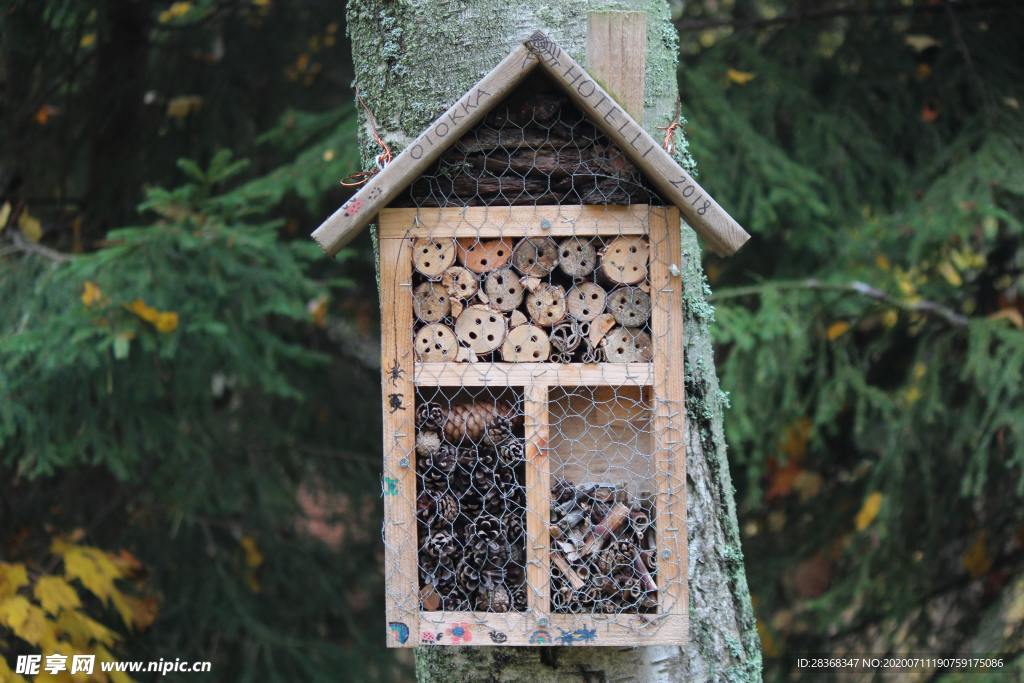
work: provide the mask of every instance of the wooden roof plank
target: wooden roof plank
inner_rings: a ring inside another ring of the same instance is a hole
[[[407,146],[385,169],[375,175],[352,197],[313,232],[312,238],[332,257],[373,220],[381,208],[386,206],[437,159],[440,155],[478,122],[537,66],[537,59],[525,45],[520,45]]]
[[[732,255],[750,238],[749,234],[647,133],[645,129],[622,108],[575,60],[544,33],[537,30],[524,44],[540,59],[542,67],[562,86],[573,101],[622,149],[663,195],[680,209],[689,224],[702,236],[713,251],[722,255]]]

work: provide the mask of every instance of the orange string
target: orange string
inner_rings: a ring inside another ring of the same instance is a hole
[[[658,129],[666,131],[663,141],[663,148],[671,155],[674,149],[674,133],[680,126],[679,120],[681,113],[681,103],[677,97],[674,119],[666,126],[659,126]]]

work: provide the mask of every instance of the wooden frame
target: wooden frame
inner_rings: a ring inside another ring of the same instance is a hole
[[[312,236],[329,255],[334,255],[349,242],[433,162],[517,86],[539,64],[576,104],[631,160],[650,180],[663,196],[680,210],[690,225],[705,239],[712,250],[723,255],[735,253],[750,236],[590,74],[543,32],[537,31],[522,44],[515,47],[510,54],[414,140],[386,167],[370,179],[360,190],[313,232]]]
[[[682,291],[681,278],[672,267],[680,258],[680,217],[676,207],[604,207],[583,206],[434,209],[385,209],[380,216],[382,344],[382,382],[384,397],[384,471],[386,592],[389,647],[409,647],[423,644],[628,646],[683,643],[687,638],[688,615]],[[650,267],[653,357],[652,363],[601,364],[415,362],[412,346],[412,238],[427,236],[445,238],[469,235],[468,229],[495,236],[596,235],[647,234],[651,246]],[[507,387],[522,391],[525,417],[527,594],[527,612],[426,612],[419,609],[418,542],[416,515],[415,391],[417,387]],[[550,612],[550,537],[549,388],[620,385],[650,387],[655,469],[659,604],[657,614],[556,614]],[[570,216],[572,232],[555,233],[553,218]]]

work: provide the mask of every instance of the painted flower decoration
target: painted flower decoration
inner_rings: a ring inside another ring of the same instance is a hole
[[[363,204],[363,200],[354,198],[348,202],[344,206],[344,215],[350,217],[356,214],[361,208]]]
[[[469,623],[455,623],[447,629],[447,632],[450,637],[453,644],[464,643],[469,643],[472,639],[472,635]]]

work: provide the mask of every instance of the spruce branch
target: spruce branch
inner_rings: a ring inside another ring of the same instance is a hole
[[[863,296],[908,312],[922,313],[939,317],[954,327],[965,327],[968,323],[968,318],[948,307],[933,301],[923,300],[909,301],[897,298],[882,290],[860,281],[841,283],[827,282],[814,278],[804,280],[772,282],[763,284],[732,288],[711,294],[710,301],[715,302],[742,297],[759,295],[770,290],[782,291],[786,290],[829,291]]]

